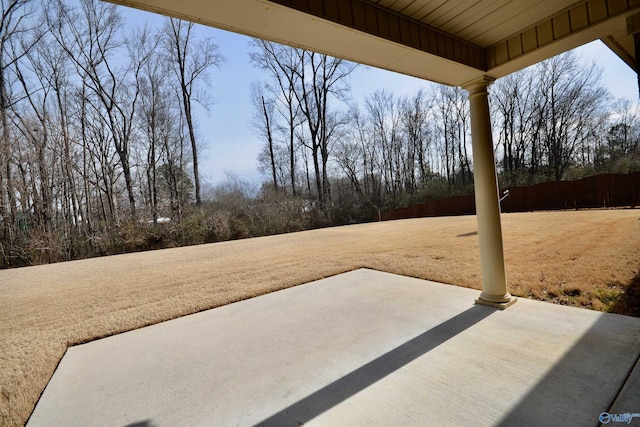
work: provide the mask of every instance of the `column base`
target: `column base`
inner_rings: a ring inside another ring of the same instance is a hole
[[[493,302],[485,300],[481,298],[479,298],[475,300],[475,304],[484,305],[496,308],[502,310],[506,309],[512,305],[517,301],[517,297],[509,297],[511,298],[507,301],[503,302]]]

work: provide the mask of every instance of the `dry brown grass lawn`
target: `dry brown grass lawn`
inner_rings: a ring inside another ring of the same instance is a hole
[[[349,226],[238,241],[84,260],[58,264],[0,271],[0,425],[20,425],[25,422],[68,346],[133,329],[361,267],[365,267],[480,289],[478,244],[475,216],[407,220]],[[598,310],[615,309],[630,312],[638,309],[620,293],[627,287],[627,296],[639,290],[640,246],[640,210],[615,210],[505,214],[503,220],[506,261],[510,290],[516,295],[587,307]]]

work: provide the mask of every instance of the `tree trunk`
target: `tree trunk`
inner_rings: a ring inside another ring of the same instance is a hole
[[[274,189],[277,193],[278,187],[276,169],[275,159],[274,152],[273,141],[269,117],[265,101],[263,95],[261,98],[266,129],[269,149],[272,177]]]

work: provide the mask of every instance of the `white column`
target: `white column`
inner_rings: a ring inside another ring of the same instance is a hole
[[[485,76],[462,86],[469,94],[474,174],[475,195],[480,252],[481,272],[483,290],[476,303],[488,305],[500,308],[505,308],[517,301],[507,291],[506,282],[498,189],[487,87],[495,80]]]

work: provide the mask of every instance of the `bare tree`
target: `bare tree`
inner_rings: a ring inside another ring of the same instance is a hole
[[[394,206],[397,198],[403,189],[402,183],[403,179],[402,175],[404,151],[401,127],[401,119],[399,107],[399,102],[393,94],[384,90],[379,90],[372,93],[365,101],[369,120],[371,124],[371,141],[376,148],[378,155],[380,173],[383,178],[387,193],[392,197]]]
[[[343,100],[346,89],[346,78],[352,73],[356,66],[341,59],[331,57],[313,52],[299,50],[300,66],[296,73],[299,80],[299,87],[295,92],[296,97],[309,132],[309,140],[304,142],[305,146],[310,149],[315,173],[316,189],[318,196],[318,201],[325,206],[330,200],[330,188],[327,167],[330,151],[331,138],[339,125],[343,123],[330,108],[331,99]]]
[[[300,124],[300,106],[296,94],[296,90],[299,86],[299,72],[302,57],[298,49],[254,38],[250,44],[258,50],[250,53],[250,60],[258,67],[269,73],[270,81],[266,83],[266,89],[272,94],[275,104],[274,108],[285,123],[283,127],[288,142],[289,174],[292,195],[296,195],[296,149],[295,142],[296,130]]]
[[[3,226],[2,232],[10,244],[14,243],[17,209],[12,173],[11,159],[12,151],[12,140],[9,110],[14,100],[11,93],[10,68],[27,53],[41,36],[32,34],[33,27],[28,18],[34,13],[31,0],[2,0],[1,4],[0,29],[0,124],[1,128],[0,139],[0,214]]]
[[[536,88],[536,76],[532,69],[526,69],[512,74],[497,81],[492,92],[495,122],[499,129],[499,136],[497,142],[502,148],[502,162],[503,179],[513,185],[529,182],[538,166],[538,159],[533,159],[534,154],[538,151],[535,147],[537,136],[536,128],[540,121],[536,119],[536,104],[535,100]],[[527,174],[529,177],[529,181],[523,181]]]
[[[264,169],[269,170],[271,175],[272,183],[274,189],[277,193],[279,189],[277,174],[276,155],[277,148],[274,139],[274,128],[276,125],[274,122],[274,99],[265,99],[263,87],[256,83],[252,85],[251,92],[252,101],[254,109],[252,120],[252,126],[260,138],[264,139],[266,143],[264,151],[265,155],[259,155],[260,162],[264,165]]]
[[[420,184],[424,185],[428,178],[431,168],[428,161],[428,152],[430,149],[431,138],[429,125],[430,103],[424,90],[420,89],[412,98],[406,98],[401,101],[401,120],[404,133],[407,139],[408,149],[408,158],[407,162],[410,167],[407,186],[415,188],[417,184],[415,177],[416,168],[419,174],[419,180]]]
[[[170,17],[165,27],[166,45],[167,54],[174,74],[178,80],[179,92],[182,102],[184,118],[188,129],[188,133],[191,146],[194,177],[196,205],[202,205],[198,158],[198,146],[195,133],[193,114],[193,103],[197,101],[204,102],[203,98],[198,99],[195,92],[199,84],[207,82],[207,71],[213,66],[220,66],[224,60],[223,56],[219,53],[218,46],[213,43],[211,39],[205,39],[198,41],[193,40],[194,23],[171,18]]]
[[[162,56],[156,51],[160,41],[159,35],[155,34],[147,38],[142,38],[140,43],[147,42],[148,46],[141,45],[137,48],[150,54],[150,60],[145,62],[138,77],[140,81],[141,103],[139,114],[146,144],[146,152],[144,157],[147,193],[153,223],[157,225],[159,206],[157,169],[162,147],[163,134],[170,129],[172,119],[170,102],[174,98],[164,83],[168,75],[168,69],[162,61]]]
[[[32,192],[33,206],[38,226],[46,232],[52,231],[53,192],[51,179],[54,165],[51,161],[51,154],[54,150],[49,135],[49,130],[51,106],[49,101],[50,95],[53,91],[49,80],[49,70],[44,68],[39,53],[40,49],[32,49],[32,53],[26,54],[28,66],[20,61],[15,62],[14,67],[16,78],[23,91],[24,102],[12,105],[14,113],[13,118],[15,127],[29,147],[26,152],[32,152],[34,156],[29,156],[29,164],[34,167]],[[28,79],[24,73],[32,74],[34,79]]]
[[[441,150],[444,158],[445,174],[448,183],[455,184],[460,180],[463,186],[471,181],[471,162],[467,150],[468,143],[467,138],[469,126],[469,119],[468,102],[461,88],[438,85],[434,93],[434,109],[438,122],[438,131],[442,145]]]
[[[80,14],[69,8],[60,0],[57,2],[58,19],[51,22],[52,32],[59,44],[68,54],[89,91],[87,100],[95,110],[101,112],[100,116],[103,122],[110,130],[113,146],[118,156],[127,191],[130,213],[134,219],[136,212],[130,153],[135,122],[134,118],[140,91],[138,76],[143,65],[149,58],[149,53],[135,48],[129,50],[131,62],[121,67],[116,66],[116,57],[122,44],[119,34],[123,24],[122,18],[116,6],[93,0],[80,0]],[[141,43],[148,35],[145,30],[134,43]]]
[[[607,92],[601,84],[601,71],[593,64],[587,67],[580,66],[575,52],[568,52],[540,63],[537,67],[539,74],[539,95],[541,108],[538,112],[541,116],[541,136],[547,163],[547,179],[561,180],[566,170],[574,161],[578,148],[592,137],[595,124],[600,118],[608,97]]]
[[[595,148],[594,159],[596,170],[601,171],[619,173],[629,173],[640,170],[640,112],[638,106],[625,99],[615,101],[609,121],[604,122],[603,138],[599,141]]]

